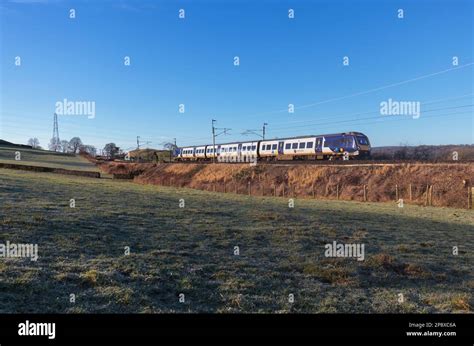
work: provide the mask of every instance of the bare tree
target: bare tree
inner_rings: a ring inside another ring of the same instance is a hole
[[[175,144],[171,142],[166,142],[162,143],[164,149],[166,150],[173,151],[178,148],[177,147],[176,144]]]
[[[79,151],[79,150],[83,144],[80,138],[78,137],[73,137],[69,142],[69,148],[70,152],[74,153],[78,153]]]
[[[69,142],[66,140],[62,140],[60,143],[60,151],[63,153],[67,153],[69,149]]]
[[[90,145],[84,145],[80,148],[81,152],[84,152],[92,156],[96,156],[97,152],[96,148],[94,146]]]
[[[48,145],[49,150],[54,151],[60,151],[61,147],[61,146],[60,142],[56,139],[55,138],[51,138],[50,143]]]
[[[110,158],[113,158],[120,153],[120,149],[121,148],[117,147],[115,143],[109,143],[105,145],[103,151],[106,156]]]
[[[34,137],[36,138],[31,138],[29,139],[27,144],[31,146],[33,148],[39,148],[39,146],[40,142],[39,142],[38,138]]]

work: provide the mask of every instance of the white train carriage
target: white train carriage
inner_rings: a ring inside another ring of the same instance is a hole
[[[198,146],[196,147],[195,148],[195,159],[198,161],[202,161],[206,159],[206,146]]]
[[[260,141],[260,146],[258,154],[260,158],[264,159],[265,160],[275,160],[278,155],[279,142],[283,143],[283,140],[262,140],[264,141]]]
[[[239,143],[238,148],[238,154],[239,162],[256,162],[258,158],[257,156],[258,148],[258,141],[254,141],[252,142],[247,142]]]
[[[206,148],[206,159],[211,159],[211,160],[215,157],[217,157],[218,147],[218,145],[215,146],[215,147],[212,145],[207,145]]]
[[[283,150],[279,150],[281,155],[290,156],[294,158],[302,158],[310,156],[315,156],[316,154],[315,143],[316,145],[316,137],[310,136],[312,137],[303,137],[291,138],[283,140]],[[278,144],[281,146],[281,143]]]
[[[237,162],[238,158],[238,149],[239,143],[225,143],[227,144],[222,144],[218,146],[217,152],[218,156],[218,161],[221,162]]]
[[[181,158],[184,160],[194,160],[195,158],[194,154],[195,156],[194,150],[195,152],[195,147],[183,147],[181,151]]]

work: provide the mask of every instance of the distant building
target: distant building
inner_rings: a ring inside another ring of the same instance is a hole
[[[153,162],[168,161],[170,158],[170,150],[144,149],[137,149],[128,152],[125,156],[125,160],[129,161],[138,162]]]

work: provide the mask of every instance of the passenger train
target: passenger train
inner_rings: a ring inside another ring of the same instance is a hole
[[[312,135],[297,137],[252,141],[236,142],[219,144],[182,147],[177,148],[174,154],[177,161],[208,161],[215,160],[221,162],[251,162],[258,161],[295,160],[324,160],[369,158],[371,149],[368,137],[362,133],[358,132],[348,132],[344,133],[321,135]]]

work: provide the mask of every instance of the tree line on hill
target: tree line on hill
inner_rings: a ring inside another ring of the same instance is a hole
[[[92,145],[83,144],[82,140],[78,137],[72,137],[70,141],[64,140],[57,141],[53,137],[48,145],[48,149],[52,151],[69,154],[74,154],[85,153],[89,155],[94,157],[98,155],[98,151],[96,147]],[[111,158],[115,158],[123,155],[123,151],[114,143],[107,143],[102,150],[102,155]],[[38,138],[34,137],[35,138],[30,138],[27,142],[28,145],[35,149],[42,149],[39,142]]]
[[[376,160],[407,160],[430,161],[449,161],[453,160],[455,161],[460,160],[464,161],[467,160],[471,161],[474,160],[474,145],[421,145],[417,146],[399,145],[401,146],[383,147],[376,147],[372,148],[372,158]]]

